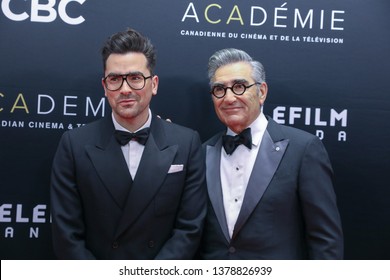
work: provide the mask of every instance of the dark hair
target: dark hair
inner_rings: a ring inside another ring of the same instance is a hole
[[[156,62],[156,51],[149,38],[144,36],[136,30],[130,28],[125,31],[116,33],[111,36],[107,40],[104,44],[101,52],[103,61],[104,71],[106,68],[106,62],[108,58],[111,54],[125,54],[131,52],[143,53],[147,60],[147,67],[153,76],[153,72]]]

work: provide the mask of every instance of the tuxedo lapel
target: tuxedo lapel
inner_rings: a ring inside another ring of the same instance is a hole
[[[214,146],[206,146],[206,171],[207,185],[209,197],[210,200],[215,213],[224,235],[227,241],[230,242],[230,239],[226,219],[223,202],[222,188],[221,184],[220,171],[220,165],[222,142],[222,138],[220,137],[217,142]]]
[[[268,127],[264,134],[254,166],[250,177],[244,199],[234,230],[232,238],[234,238],[245,223],[259,202],[272,179],[287,148],[289,140],[287,139],[274,142],[271,137],[268,131]]]
[[[151,131],[147,142],[131,189],[126,199],[125,207],[116,232],[116,236],[118,236],[130,226],[139,216],[150,203],[153,198],[158,191],[168,173],[170,167],[174,160],[178,147],[177,145],[169,146],[161,143],[165,143],[165,135],[162,127],[155,123],[161,121],[154,119],[154,123],[152,122]]]
[[[117,205],[118,205],[122,210],[125,204],[127,195],[131,185],[132,180],[120,146],[115,139],[114,134],[114,128],[111,120],[106,118],[102,121],[101,126],[98,130],[99,135],[90,135],[97,138],[97,142],[95,146],[86,146],[85,149],[99,177]]]

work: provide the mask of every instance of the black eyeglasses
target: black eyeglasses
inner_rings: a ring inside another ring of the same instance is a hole
[[[122,86],[124,81],[126,80],[126,82],[131,89],[136,90],[140,90],[144,88],[146,83],[146,80],[152,77],[153,75],[146,77],[141,73],[130,73],[128,74],[123,75],[111,74],[107,75],[103,80],[106,88],[109,90],[114,91],[119,90]]]
[[[214,86],[211,91],[212,94],[217,98],[222,98],[226,95],[227,89],[231,89],[232,92],[236,95],[242,95],[246,90],[254,85],[260,84],[262,83],[256,82],[247,86],[244,83],[240,82],[236,82],[230,87],[225,87],[218,85]]]

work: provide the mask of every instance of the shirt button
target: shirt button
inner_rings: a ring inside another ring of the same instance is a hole
[[[151,240],[148,242],[148,246],[149,248],[153,248],[155,245],[154,241],[152,240]]]
[[[235,247],[229,247],[229,253],[235,253],[236,251]]]
[[[117,249],[119,246],[118,241],[117,243],[116,241],[112,243],[112,247],[113,249]]]

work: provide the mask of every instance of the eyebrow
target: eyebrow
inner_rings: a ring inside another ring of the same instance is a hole
[[[247,83],[249,82],[245,79],[234,79],[234,80],[227,82],[229,83],[233,84],[232,85],[236,83]],[[213,87],[216,86],[225,86],[226,84],[227,83],[223,83],[215,82],[217,83],[213,83]]]
[[[110,76],[118,76],[133,75],[145,75],[142,72],[138,71],[131,71],[133,72],[129,72],[125,74],[116,73],[114,72],[110,72],[107,76],[107,77]]]

